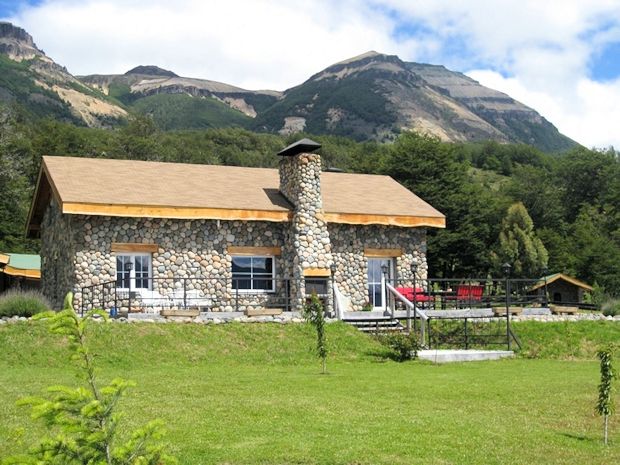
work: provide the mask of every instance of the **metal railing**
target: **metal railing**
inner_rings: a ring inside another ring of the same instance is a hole
[[[431,278],[422,280],[413,278],[408,280],[394,280],[386,279],[388,313],[394,318],[406,321],[407,329],[420,334],[422,344],[430,348],[449,347],[465,348],[502,345],[511,350],[513,343],[519,344],[511,329],[511,315],[520,313],[524,307],[548,307],[546,294],[541,295],[532,291],[532,286],[540,281],[533,279],[492,279],[488,278],[446,279],[435,279]],[[416,325],[426,325],[426,331],[418,330]]]
[[[292,309],[291,280],[287,278],[263,278],[257,279],[235,278],[231,279],[219,278],[197,278],[176,277],[172,278],[133,278],[122,281],[113,281],[81,287],[78,300],[81,313],[95,308],[105,310],[113,316],[138,312],[149,313],[157,313],[178,310],[221,311],[244,311],[250,308],[278,308],[288,312]]]

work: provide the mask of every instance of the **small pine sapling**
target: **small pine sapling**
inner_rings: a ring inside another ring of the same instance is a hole
[[[316,293],[313,293],[311,297],[310,302],[305,305],[303,311],[304,318],[313,325],[316,331],[317,339],[317,347],[316,345],[317,354],[322,361],[322,373],[326,375],[326,363],[328,352],[325,330],[325,318],[324,307]]]
[[[613,366],[613,349],[610,345],[596,352],[600,361],[600,365],[601,381],[598,388],[599,393],[596,408],[597,413],[604,417],[604,442],[606,446],[608,442],[608,427],[609,417],[613,414],[614,406],[612,397],[613,389],[613,381],[616,376]]]
[[[3,465],[147,465],[166,465],[177,464],[176,459],[166,454],[160,441],[164,428],[160,421],[153,421],[127,435],[119,425],[121,414],[117,412],[118,402],[133,383],[119,378],[104,386],[100,386],[96,378],[93,356],[87,345],[88,328],[95,318],[106,318],[105,312],[96,310],[88,312],[83,318],[78,317],[73,309],[71,292],[65,297],[64,308],[58,312],[41,313],[34,318],[47,320],[51,332],[68,338],[72,360],[77,364],[80,373],[84,375],[84,385],[76,388],[64,386],[53,386],[47,389],[48,397],[31,397],[20,400],[18,404],[31,406],[33,419],[39,419],[43,421],[51,433],[23,455],[11,457],[1,461]]]

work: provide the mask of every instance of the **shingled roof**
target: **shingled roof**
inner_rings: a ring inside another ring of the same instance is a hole
[[[155,217],[189,219],[229,219],[279,221],[289,221],[294,208],[279,191],[279,177],[277,169],[120,160],[67,157],[43,157],[40,175],[28,222],[28,231],[31,236],[37,230],[52,195],[65,213],[76,214],[135,217]],[[327,222],[354,224],[384,224],[408,227],[422,226],[445,227],[445,216],[388,176],[323,172],[321,176],[323,204]]]

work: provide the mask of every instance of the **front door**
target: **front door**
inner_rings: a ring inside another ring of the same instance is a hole
[[[386,296],[385,278],[382,270],[382,265],[388,265],[388,272],[387,276],[388,280],[392,279],[393,273],[393,259],[389,258],[368,258],[368,297],[370,305],[376,310],[382,310],[385,308]]]

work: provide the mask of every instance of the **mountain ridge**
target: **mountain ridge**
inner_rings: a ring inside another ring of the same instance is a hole
[[[286,134],[301,132],[347,136],[357,140],[389,141],[405,130],[414,130],[431,134],[445,141],[458,142],[490,140],[531,144],[545,151],[563,150],[576,144],[535,111],[503,93],[485,87],[462,73],[451,71],[443,66],[403,61],[397,56],[371,51],[335,63],[309,77],[306,81],[282,92],[270,90],[249,90],[222,82],[181,76],[155,65],[139,65],[122,74],[100,74],[74,76],[39,49],[30,35],[23,29],[6,22],[0,22],[0,91],[0,101],[18,101],[38,115],[50,114],[73,123],[96,127],[112,127],[133,113],[149,114],[162,129],[197,129],[215,127],[239,126],[258,131]]]

